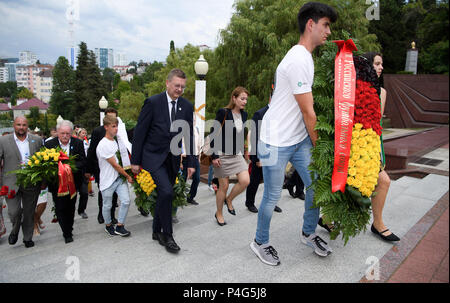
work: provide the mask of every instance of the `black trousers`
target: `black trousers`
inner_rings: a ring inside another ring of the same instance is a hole
[[[63,233],[64,238],[71,237],[74,235],[72,234],[73,228],[75,211],[75,207],[77,196],[71,199],[70,200],[70,195],[63,196],[58,198],[57,192],[52,192],[52,195],[55,206],[55,210],[58,221]]]
[[[88,196],[88,185],[89,181],[84,178],[83,177],[83,181],[78,191],[78,192],[80,196],[78,208],[78,214],[85,212],[86,208],[87,208]]]
[[[177,172],[174,168],[172,153],[169,153],[165,161],[160,168],[155,171],[150,172],[157,187],[158,192],[154,214],[153,225],[153,232],[162,232],[167,235],[172,235],[173,231],[172,226],[172,204],[174,196],[173,187],[175,183]]]
[[[298,194],[304,190],[304,184],[301,178],[296,170],[295,170],[291,177],[286,180],[286,185],[289,187],[295,187],[295,194]]]
[[[245,203],[246,207],[253,206],[255,206],[255,197],[260,183],[263,178],[263,172],[262,167],[258,167],[255,162],[252,162],[251,172],[250,177],[250,182],[246,190],[246,201]]]

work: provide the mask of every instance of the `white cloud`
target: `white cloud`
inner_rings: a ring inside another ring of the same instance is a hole
[[[109,0],[98,0],[94,1],[86,0],[80,0],[80,20],[75,23],[75,39],[77,45],[81,41],[86,42],[90,50],[99,47],[112,48],[116,51],[124,51],[129,61],[135,60],[154,61],[152,60],[164,61],[168,53],[170,41],[174,40],[176,47],[182,47],[188,43],[196,45],[206,44],[212,47],[217,46],[217,39],[219,30],[225,28],[232,16],[232,7],[234,0],[192,0],[188,1],[176,0],[161,1],[157,0]],[[19,51],[30,50],[36,53],[42,62],[54,63],[59,56],[66,54],[69,43],[65,1],[49,0],[36,1],[26,0],[19,1],[3,0],[0,4],[0,56],[17,57]]]

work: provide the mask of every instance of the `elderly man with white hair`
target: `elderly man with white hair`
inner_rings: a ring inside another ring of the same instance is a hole
[[[45,142],[45,147],[50,148],[60,147],[65,151],[68,156],[76,156],[75,161],[77,171],[73,174],[75,183],[76,191],[78,191],[82,184],[84,176],[86,163],[86,157],[83,143],[80,139],[72,137],[73,123],[67,120],[65,120],[57,125],[57,137]],[[55,205],[56,214],[59,223],[63,232],[63,235],[66,243],[69,243],[73,241],[73,235],[72,233],[75,213],[76,195],[71,199],[70,195],[58,196],[58,191],[59,183],[54,184],[49,184],[49,190],[52,194]]]

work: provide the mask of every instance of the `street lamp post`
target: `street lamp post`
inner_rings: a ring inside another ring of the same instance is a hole
[[[202,137],[204,137],[205,120],[206,96],[206,84],[205,77],[208,71],[208,64],[203,55],[200,55],[199,59],[195,62],[194,68],[195,72],[200,79],[195,81],[195,106],[196,124],[198,126],[200,135]]]
[[[57,124],[57,128],[59,124],[64,120],[62,116],[60,115],[59,115],[56,120]]]
[[[105,113],[104,112],[108,105],[108,103],[107,99],[103,96],[102,97],[99,101],[100,115],[100,125],[103,125],[103,119],[105,115]]]

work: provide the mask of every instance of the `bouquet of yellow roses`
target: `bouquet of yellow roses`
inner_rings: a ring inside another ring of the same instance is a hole
[[[154,212],[156,204],[157,192],[157,187],[150,173],[146,170],[142,169],[139,174],[135,176],[136,182],[133,182],[133,188],[136,196],[135,203],[138,208],[142,208],[144,211],[149,212],[154,216]],[[177,207],[182,207],[187,205],[186,194],[185,192],[186,184],[184,179],[179,172],[173,187],[174,192],[174,196],[172,204],[172,214],[174,215]]]
[[[69,165],[73,173],[76,171],[75,160],[75,156],[67,156],[60,147],[50,149],[43,147],[31,157],[30,157],[27,163],[22,165],[21,169],[10,172],[11,173],[15,173],[17,177],[17,184],[27,188],[29,185],[35,186],[43,182],[50,184],[57,184],[58,180],[58,176],[59,162]]]

